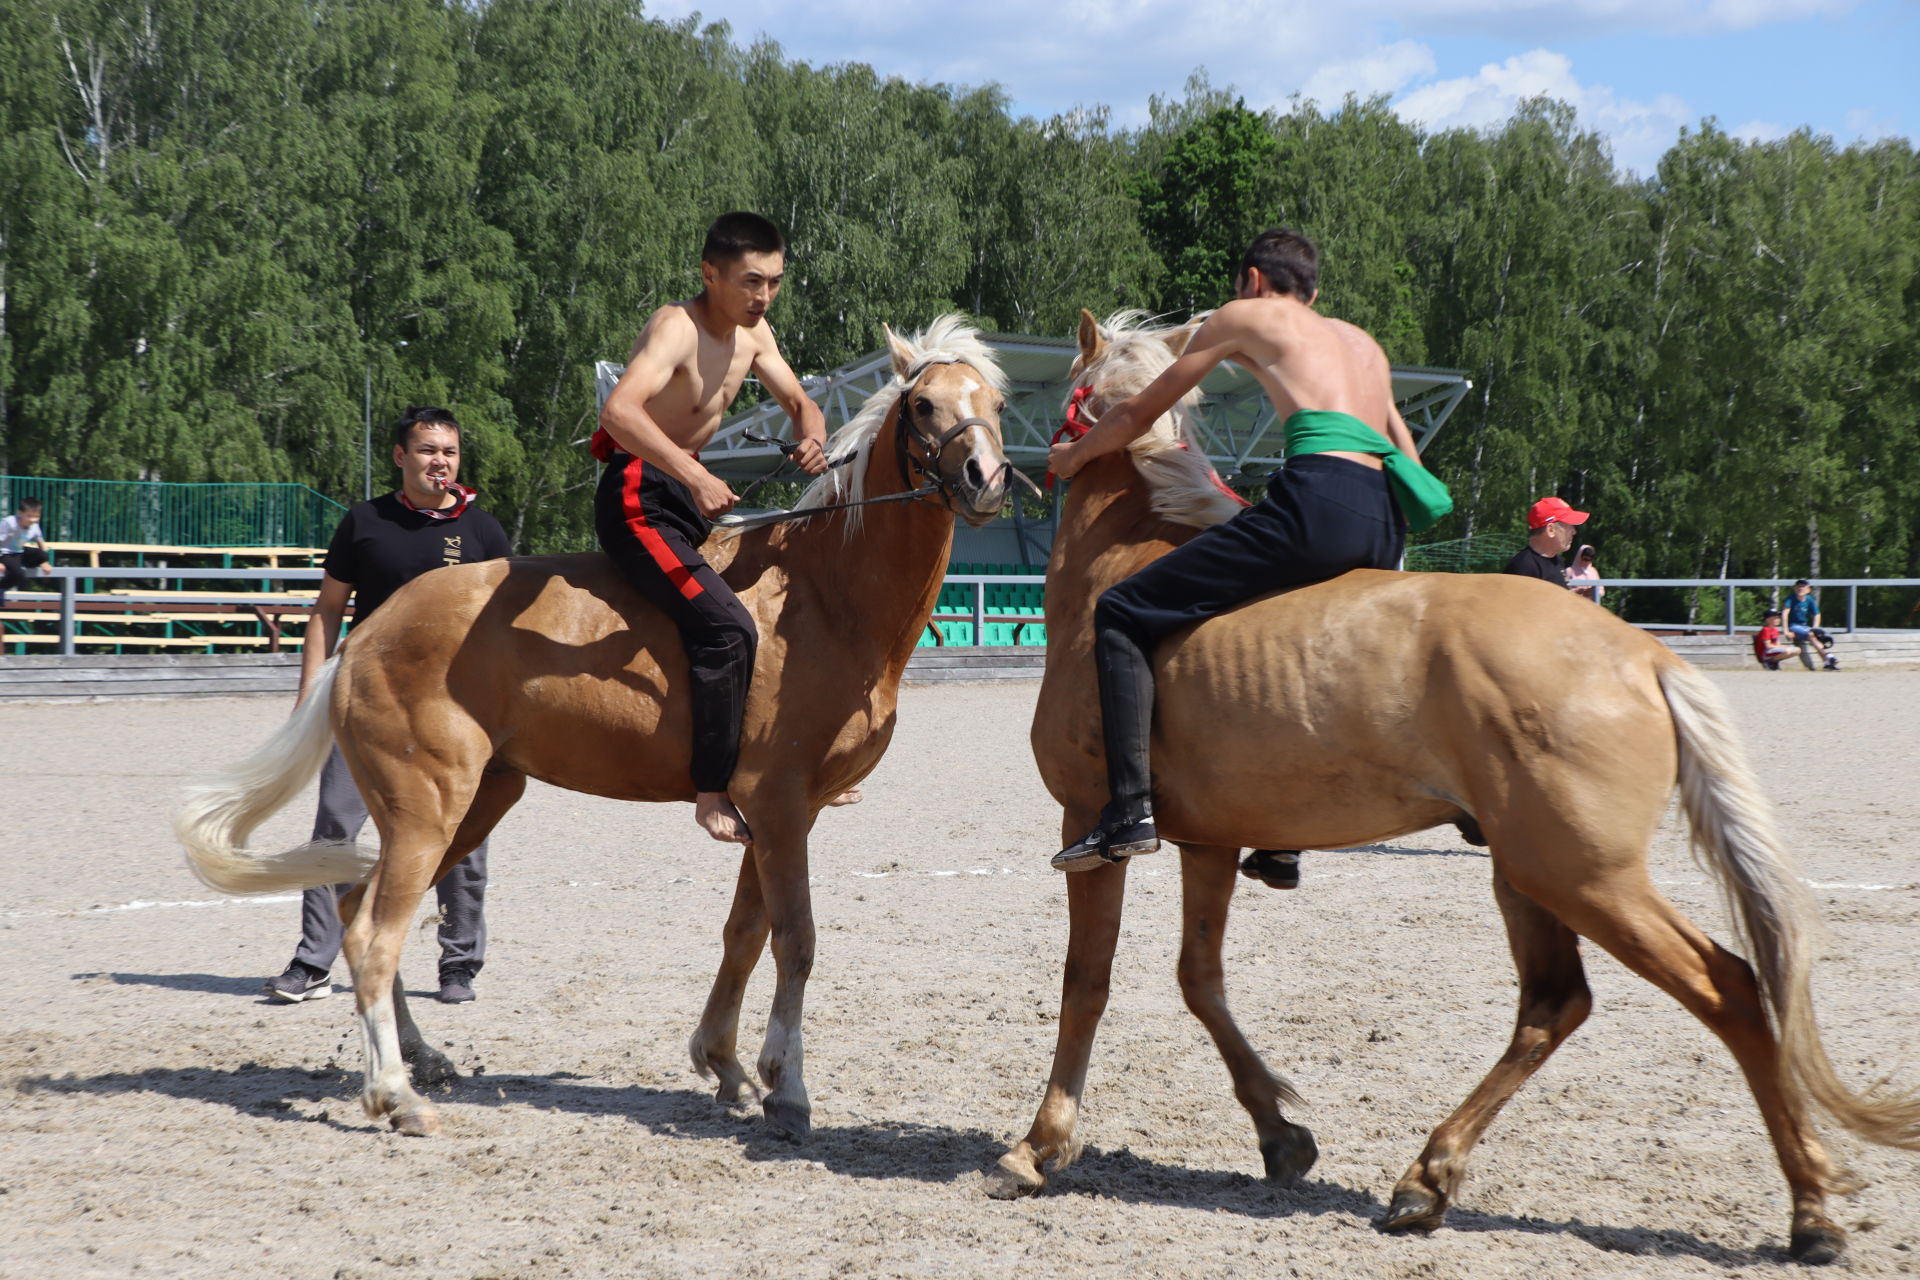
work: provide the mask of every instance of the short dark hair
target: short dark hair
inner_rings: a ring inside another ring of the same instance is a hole
[[[39,511],[43,509],[41,500],[36,497],[27,496],[20,498],[16,505],[18,510],[25,511]]]
[[[1796,588],[1803,586],[1809,586],[1813,585],[1806,579],[1795,580],[1793,586]]]
[[[736,211],[726,213],[715,219],[707,231],[701,254],[702,261],[723,265],[736,261],[747,252],[786,253],[786,242],[777,226],[768,219],[756,213]]]
[[[1781,610],[1777,609],[1768,609],[1763,616],[1763,618],[1772,618],[1782,616]]]
[[[414,406],[405,410],[396,423],[393,435],[394,444],[404,450],[409,443],[413,426],[425,424],[450,427],[458,434],[461,430],[460,425],[452,412],[444,408],[432,406]]]
[[[1311,300],[1316,294],[1319,262],[1317,248],[1307,237],[1289,228],[1271,228],[1257,235],[1244,254],[1235,277],[1236,284],[1245,278],[1249,268],[1258,268],[1274,289],[1283,294],[1290,294],[1303,302]]]

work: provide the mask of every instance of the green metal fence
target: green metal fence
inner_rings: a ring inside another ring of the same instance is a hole
[[[1514,535],[1494,535],[1407,547],[1405,565],[1409,572],[1492,572],[1500,570],[1524,544],[1525,539]]]
[[[0,476],[0,510],[12,514],[23,497],[36,497],[44,504],[42,525],[47,541],[213,547],[326,546],[346,507],[305,486],[290,484],[195,484],[108,481]]]

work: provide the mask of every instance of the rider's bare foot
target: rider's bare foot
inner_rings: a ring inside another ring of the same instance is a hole
[[[857,804],[861,802],[864,797],[860,787],[856,786],[848,789],[836,797],[827,801],[828,807],[837,807]]]
[[[744,844],[750,843],[751,837],[746,823],[725,792],[705,792],[697,794],[695,819],[714,839],[724,842]]]

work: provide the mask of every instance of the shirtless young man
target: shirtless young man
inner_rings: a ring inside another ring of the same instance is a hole
[[[1053,857],[1058,870],[1081,871],[1159,848],[1150,805],[1149,743],[1154,696],[1151,650],[1165,635],[1267,592],[1324,580],[1354,568],[1397,568],[1409,526],[1421,532],[1451,509],[1445,488],[1420,465],[1414,441],[1394,403],[1389,362],[1377,342],[1359,327],[1316,314],[1318,250],[1297,232],[1274,228],[1254,239],[1235,278],[1236,296],[1197,329],[1183,354],[1140,393],[1110,408],[1080,440],[1053,446],[1049,468],[1063,478],[1140,437],[1224,359],[1252,371],[1285,421],[1287,465],[1270,480],[1267,498],[1203,533],[1102,594],[1095,609],[1095,649],[1110,797],[1094,830]]]
[[[793,420],[799,442],[792,459],[809,475],[825,471],[825,419],[783,359],[764,317],[783,285],[785,242],[775,225],[754,213],[725,213],[710,226],[701,255],[702,292],[692,300],[660,307],[641,331],[625,371],[602,409],[591,449],[606,466],[594,500],[598,541],[634,587],[676,621],[689,658],[693,722],[692,771],[698,823],[716,839],[746,844],[751,834],[726,792],[738,755],[743,709],[753,669],[758,632],[745,607],[698,553],[715,519],[733,507],[738,496],[699,462],[699,450],[711,439],[750,370]]]

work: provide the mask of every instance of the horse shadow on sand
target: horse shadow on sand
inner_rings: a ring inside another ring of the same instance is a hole
[[[595,1084],[575,1073],[489,1075],[479,1068],[432,1093],[449,1108],[449,1137],[458,1140],[460,1107],[513,1107],[622,1118],[664,1138],[731,1142],[751,1161],[806,1161],[850,1178],[947,1184],[987,1169],[1006,1141],[987,1130],[878,1119],[816,1126],[807,1140],[796,1142],[768,1128],[755,1110],[721,1108],[706,1090]],[[1330,1216],[1374,1222],[1385,1212],[1380,1198],[1331,1180],[1310,1178],[1291,1188],[1278,1188],[1246,1173],[1166,1165],[1122,1147],[1110,1150],[1089,1145],[1074,1165],[1051,1174],[1045,1197],[1092,1196],[1133,1204],[1171,1206],[1262,1220]],[[103,1096],[148,1093],[231,1108],[242,1115],[364,1134],[374,1130],[351,1097],[358,1075],[331,1062],[321,1070],[248,1063],[235,1068],[159,1068],[88,1076],[28,1076],[13,1082],[19,1091]],[[1448,1214],[1447,1229],[1573,1237],[1602,1252],[1689,1260],[1723,1270],[1791,1261],[1784,1247],[1733,1248],[1685,1232],[1481,1212],[1456,1206]],[[432,1141],[416,1148],[430,1153]]]

